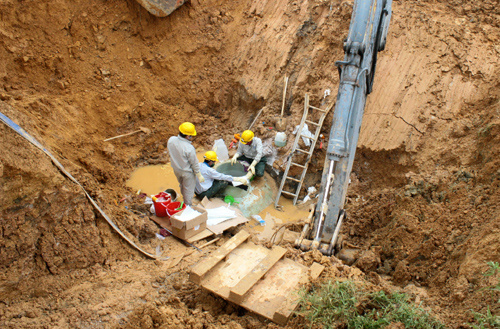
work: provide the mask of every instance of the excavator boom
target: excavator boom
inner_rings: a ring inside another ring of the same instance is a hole
[[[340,75],[340,80],[335,110],[330,133],[327,152],[318,201],[312,225],[307,225],[304,229],[309,231],[300,236],[307,236],[313,241],[305,241],[301,238],[295,243],[303,249],[318,249],[328,256],[332,254],[345,213],[343,209],[354,158],[367,96],[372,90],[376,64],[377,52],[384,49],[391,15],[392,0],[355,0],[348,36],[344,43],[345,56],[343,61],[336,62]]]

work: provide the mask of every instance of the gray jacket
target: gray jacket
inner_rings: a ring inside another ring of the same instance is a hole
[[[216,170],[212,168],[205,162],[200,162],[200,171],[205,180],[203,183],[200,183],[198,179],[196,179],[196,186],[195,191],[199,194],[206,191],[212,187],[214,180],[228,181],[230,182],[234,181],[232,176],[217,172]]]
[[[173,136],[168,139],[167,147],[170,155],[171,165],[175,172],[192,172],[195,174],[199,174],[199,165],[195,149],[192,145],[192,142],[182,137],[178,136]]]
[[[238,145],[237,153],[241,155],[243,155],[249,158],[253,159],[258,162],[260,161],[263,155],[263,147],[261,139],[255,136],[252,140],[252,144],[250,145],[239,142]]]

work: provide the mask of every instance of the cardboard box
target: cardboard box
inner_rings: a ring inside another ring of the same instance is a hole
[[[182,221],[178,219],[183,211],[177,213],[170,218],[171,230],[174,235],[181,239],[185,240],[201,232],[206,229],[207,216],[207,212],[204,208],[196,206],[190,206],[195,210],[201,213],[201,214],[194,218],[187,221]]]

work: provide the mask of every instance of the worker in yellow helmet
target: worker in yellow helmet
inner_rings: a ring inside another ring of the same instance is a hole
[[[173,136],[169,138],[167,145],[173,170],[178,182],[185,204],[192,205],[192,200],[194,195],[197,178],[199,182],[204,182],[203,176],[201,175],[198,161],[195,149],[192,144],[192,139],[196,134],[195,125],[189,122],[184,122],[179,127],[179,132],[178,136]]]
[[[266,157],[263,157],[263,147],[262,142],[260,138],[254,136],[254,133],[250,130],[246,130],[240,135],[240,140],[238,144],[237,152],[231,160],[231,164],[235,164],[237,160],[244,161],[248,162],[250,165],[248,169],[249,174],[254,175],[261,178],[264,174],[265,166],[267,161]]]
[[[223,191],[227,187],[229,182],[235,181],[245,185],[249,184],[246,177],[235,177],[218,172],[213,168],[215,164],[218,160],[217,155],[215,151],[207,151],[204,156],[204,161],[200,165],[200,173],[205,178],[204,182],[197,181],[195,190],[195,194],[202,200],[206,195],[207,198],[211,198]]]

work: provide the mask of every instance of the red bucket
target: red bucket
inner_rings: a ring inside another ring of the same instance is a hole
[[[157,198],[157,201],[153,201],[156,216],[161,217],[166,217],[168,216],[167,211],[167,207],[171,202],[171,198],[170,194],[163,192],[162,192],[154,196]]]
[[[177,202],[172,202],[167,205],[167,209],[166,210],[169,217],[173,216],[174,214],[183,210],[186,208],[186,204],[185,203]],[[180,207],[182,203],[182,208],[180,208]],[[178,209],[179,208],[181,209]]]

